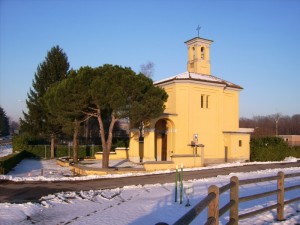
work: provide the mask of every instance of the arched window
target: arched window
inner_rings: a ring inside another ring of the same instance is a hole
[[[195,47],[192,48],[193,54],[193,59],[196,59],[196,51]]]
[[[203,47],[201,47],[201,59],[205,59],[205,48]]]

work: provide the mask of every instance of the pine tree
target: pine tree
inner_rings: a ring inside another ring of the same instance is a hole
[[[59,46],[56,46],[51,48],[47,55],[42,63],[38,65],[31,88],[28,94],[28,98],[26,102],[28,110],[28,113],[23,112],[25,118],[20,120],[22,132],[27,132],[33,135],[37,135],[41,136],[45,135],[50,136],[51,142],[51,158],[54,158],[54,153],[55,139],[58,132],[60,132],[60,126],[58,122],[51,115],[46,109],[42,98],[50,87],[54,84],[66,78],[69,68],[69,64],[67,56]]]
[[[133,127],[137,127],[142,123],[146,123],[155,118],[159,117],[165,109],[164,104],[169,96],[167,94],[162,88],[154,86],[152,80],[142,74],[136,74],[131,68],[109,65],[105,65],[101,67],[95,68],[95,75],[89,89],[90,99],[90,106],[85,109],[86,114],[96,117],[98,121],[100,130],[99,131],[103,150],[102,159],[102,168],[109,168],[109,156],[112,144],[113,130],[114,126],[119,119],[125,118],[129,118]],[[109,125],[108,129],[104,125],[104,120],[109,120]]]
[[[5,136],[9,135],[9,120],[3,108],[0,105],[0,136]]]
[[[51,114],[63,127],[64,132],[73,136],[73,162],[78,162],[78,137],[81,125],[85,121],[90,117],[86,115],[82,112],[88,105],[89,98],[88,93],[91,75],[88,73],[83,73],[82,76],[77,76],[77,71],[70,71],[70,74],[67,79],[64,80],[51,87],[44,96],[44,102],[46,103],[47,109]],[[89,71],[90,69],[87,67],[80,70],[79,72]]]
[[[164,110],[164,104],[168,96],[163,89],[154,86],[151,79],[141,74],[137,74],[129,68],[110,65],[105,65],[94,69],[87,67],[82,68],[77,71],[72,71],[67,79],[50,88],[44,97],[46,103],[49,111],[51,111],[52,115],[63,124],[64,130],[72,131],[73,137],[73,161],[77,162],[77,144],[78,134],[81,123],[91,117],[96,117],[99,125],[99,132],[103,151],[102,168],[109,168],[109,154],[112,146],[113,128],[118,120],[124,118],[129,118],[134,127],[142,123],[146,123],[152,119],[156,118],[162,114]],[[108,126],[105,126],[105,122],[108,122]]]

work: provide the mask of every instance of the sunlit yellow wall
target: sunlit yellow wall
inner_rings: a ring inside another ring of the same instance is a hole
[[[155,133],[155,124],[159,119],[163,119],[167,121],[167,160],[171,160],[173,156],[180,158],[178,155],[189,154],[193,154],[193,148],[189,145],[193,139],[194,134],[198,134],[198,143],[204,145],[204,163],[211,163],[224,162],[225,156],[225,146],[228,150],[228,160],[241,159],[249,160],[249,141],[250,135],[239,131],[239,89],[230,88],[225,86],[225,84],[221,84],[190,79],[182,79],[178,78],[157,85],[164,88],[168,95],[168,100],[165,104],[166,108],[163,115],[152,121],[144,138],[144,160],[160,160],[162,142],[160,136]],[[188,57],[187,68],[188,72],[202,74],[210,77],[210,46],[213,41],[203,38],[197,37],[185,42],[188,49]],[[136,158],[138,153],[135,149],[138,144],[134,143],[137,139],[132,138],[130,144],[129,158]],[[240,139],[243,143],[242,147],[236,146]],[[204,53],[200,53],[202,48]]]
[[[198,134],[199,140],[199,144],[205,145],[204,150],[205,162],[209,163],[220,162],[224,162],[225,152],[225,146],[228,146],[228,157],[233,159],[249,159],[249,134],[238,134],[239,124],[239,90],[235,89],[228,89],[221,85],[207,85],[189,80],[187,81],[178,81],[160,86],[165,89],[169,96],[164,115],[153,121],[151,127],[152,131],[147,134],[145,138],[144,155],[144,160],[160,160],[161,150],[161,140],[158,135],[155,139],[155,123],[161,118],[172,122],[168,122],[168,151],[167,156],[169,161],[171,155],[189,154],[193,154],[193,149],[190,145],[194,134]],[[235,147],[241,139],[243,143],[242,147]],[[204,96],[203,107],[201,109],[201,96]],[[236,132],[234,135],[232,133],[224,134],[227,131]],[[208,105],[206,105],[206,96],[208,96]],[[157,156],[153,155],[156,148]],[[133,147],[131,143],[130,147],[131,151]]]
[[[169,116],[176,126],[176,144],[173,148],[173,154],[192,154],[193,150],[191,146],[188,146],[192,140],[194,134],[198,134],[200,143],[205,145],[205,157],[207,161],[223,161],[225,152],[224,147],[224,135],[223,131],[237,131],[239,127],[239,110],[238,106],[239,102],[239,90],[230,90],[224,89],[224,86],[212,86],[190,81],[178,81],[172,85],[168,84],[166,90],[169,95],[171,100],[176,102],[173,111],[169,104],[166,111],[175,116]],[[204,96],[203,108],[201,108],[201,96]],[[206,105],[206,96],[208,96],[208,105]],[[168,92],[168,90],[172,90],[172,92]],[[174,92],[176,92],[176,98],[175,96]]]
[[[225,138],[225,146],[229,147],[228,148],[228,160],[229,162],[234,161],[243,161],[250,160],[250,136],[249,134],[235,133],[224,134]],[[239,146],[239,141],[241,141],[241,146]]]
[[[140,161],[139,150],[139,131],[137,130],[131,130],[130,134],[129,149],[129,153],[128,151],[129,156],[129,160],[133,161],[134,162],[138,162]]]
[[[166,85],[168,86],[164,87],[165,90],[168,94],[168,100],[165,104],[166,110],[165,108],[165,113],[168,113],[175,112],[176,104],[176,94],[174,85]]]
[[[230,90],[225,90],[224,93],[223,97],[224,99],[223,107],[224,111],[224,116],[223,129],[224,131],[237,130],[239,127],[239,92],[235,90],[236,91]]]
[[[188,59],[187,68],[189,72],[204,74],[209,75],[211,74],[210,65],[210,46],[212,42],[213,41],[205,39],[199,38],[195,38],[186,42],[188,50]],[[202,54],[201,49],[204,49],[203,53]]]

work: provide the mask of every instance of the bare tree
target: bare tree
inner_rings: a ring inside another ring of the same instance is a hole
[[[155,66],[153,62],[150,61],[145,64],[142,64],[140,67],[140,72],[144,74],[146,76],[150,78],[152,78],[154,74],[154,68]]]
[[[252,134],[258,136],[279,135],[300,135],[300,114],[297,114],[290,117],[290,116],[280,114],[280,113],[270,115],[266,116],[255,116],[251,118],[253,119],[244,118],[240,118],[240,127],[250,128],[254,128],[254,133]]]
[[[275,113],[277,114],[274,114],[270,116],[275,122],[275,133],[277,137],[278,134],[278,125],[279,119],[283,116],[279,113]]]

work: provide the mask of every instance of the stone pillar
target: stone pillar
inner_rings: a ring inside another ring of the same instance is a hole
[[[133,162],[138,163],[140,162],[139,151],[139,130],[137,129],[135,130],[131,130],[130,135],[130,139],[128,155],[129,160]]]
[[[151,129],[149,129],[145,130],[146,136],[145,134],[144,141],[144,160],[142,161],[155,161],[155,129],[153,128]]]

